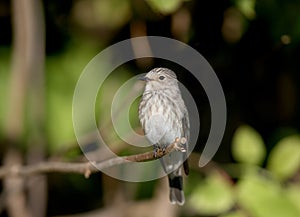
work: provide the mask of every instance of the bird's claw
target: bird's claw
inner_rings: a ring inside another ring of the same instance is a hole
[[[185,146],[185,144],[183,144],[179,143],[180,144],[176,143],[178,144],[175,144],[174,149],[177,151],[184,152],[188,151],[187,150]]]
[[[166,150],[166,148],[157,146],[154,146],[154,156],[155,158],[159,158],[165,154]]]

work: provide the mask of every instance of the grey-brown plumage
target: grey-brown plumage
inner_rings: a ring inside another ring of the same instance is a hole
[[[188,111],[182,98],[175,73],[169,69],[165,68],[156,68],[145,74],[147,75],[141,79],[146,81],[145,89],[139,106],[139,118],[147,138],[154,146],[154,148],[163,148],[174,142],[177,137],[185,137],[188,142],[189,136],[189,122]],[[164,170],[168,175],[170,190],[170,202],[176,204],[183,205],[185,201],[183,190],[182,175],[181,168],[183,163],[184,170],[187,176],[189,171],[187,161],[185,161],[187,152],[184,153],[175,151],[160,159]],[[186,149],[188,148],[186,143]]]

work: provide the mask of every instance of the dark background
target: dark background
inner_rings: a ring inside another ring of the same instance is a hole
[[[277,174],[268,167],[270,154],[281,139],[298,134],[300,126],[299,82],[300,36],[300,1],[237,0],[187,1],[176,0],[177,5],[166,10],[171,1],[106,0],[42,0],[45,37],[40,39],[45,42],[42,85],[32,90],[43,94],[37,111],[43,110],[43,115],[36,117],[30,113],[30,96],[24,95],[25,102],[22,106],[23,119],[15,122],[21,122],[21,132],[9,127],[12,122],[9,114],[12,98],[11,92],[19,92],[18,86],[13,87],[14,43],[14,17],[13,1],[0,0],[0,126],[1,158],[4,166],[6,153],[12,147],[18,151],[22,159],[28,158],[32,145],[32,141],[43,143],[43,159],[51,158],[61,161],[75,161],[82,160],[81,153],[77,146],[72,126],[72,95],[77,80],[81,72],[90,59],[106,47],[122,40],[141,35],[152,35],[173,38],[186,43],[202,54],[212,66],[218,77],[225,93],[227,108],[227,125],[223,141],[214,159],[218,172],[222,168],[222,177],[231,183],[233,189],[240,178],[231,170],[227,171],[223,166],[240,163],[232,152],[232,141],[238,126],[249,125],[262,139],[266,153],[258,166],[263,170]],[[44,212],[48,216],[80,213],[95,210],[103,210],[110,206],[110,198],[114,198],[114,206],[121,205],[115,197],[118,191],[122,192],[120,197],[130,198],[132,203],[152,198],[155,191],[160,186],[157,181],[138,184],[121,182],[99,174],[93,174],[89,180],[80,175],[54,174],[47,175],[46,206]],[[174,64],[179,79],[192,93],[197,103],[201,119],[201,130],[195,154],[201,152],[210,128],[210,108],[204,91],[190,74]],[[108,92],[121,85],[124,80],[157,66],[171,64],[161,60],[137,60],[129,63],[113,75],[107,89],[102,90]],[[186,207],[169,216],[218,216],[230,211],[240,211],[245,214],[236,216],[266,216],[255,208],[244,206],[238,202],[224,210],[209,213],[203,213],[194,208]],[[299,159],[295,156],[296,168],[289,177],[279,178],[277,181],[283,184],[292,183],[299,187]],[[210,176],[207,168],[191,174],[189,182],[199,184]],[[1,216],[10,216],[4,205],[0,205]],[[99,99],[99,104],[106,105],[111,98],[107,93],[107,98]],[[32,78],[27,80],[28,88],[34,85],[36,80]],[[191,197],[193,190],[188,186],[187,198]],[[3,189],[0,204],[5,201],[6,196]],[[299,153],[299,143],[295,143],[295,152]],[[105,191],[110,188],[117,189],[113,193]],[[138,122],[135,118],[132,124],[138,127]],[[22,24],[26,29],[26,20]],[[40,63],[33,63],[33,67]]]

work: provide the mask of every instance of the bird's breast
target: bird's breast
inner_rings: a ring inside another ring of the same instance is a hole
[[[182,116],[181,111],[179,107],[176,103],[176,99],[174,99],[170,96],[163,94],[154,93],[150,94],[144,94],[139,108],[139,117],[146,136],[152,144],[156,144],[167,145],[173,142],[177,137],[181,137],[181,132],[182,122],[181,124]]]

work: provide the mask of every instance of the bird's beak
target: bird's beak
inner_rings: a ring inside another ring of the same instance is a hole
[[[147,82],[153,80],[145,76],[144,76],[137,79],[143,81]]]

